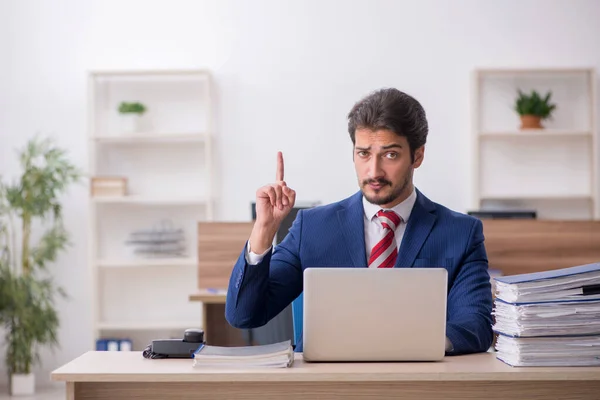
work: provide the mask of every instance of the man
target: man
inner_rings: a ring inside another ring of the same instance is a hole
[[[492,342],[491,318],[492,296],[482,225],[478,219],[452,211],[427,199],[413,184],[413,172],[423,161],[428,128],[425,111],[417,100],[395,89],[384,89],[371,94],[357,103],[348,114],[348,130],[354,146],[354,160],[360,191],[352,196],[337,203],[305,210],[300,210],[287,236],[272,252],[271,245],[281,222],[294,206],[296,194],[284,180],[284,164],[282,154],[278,152],[277,182],[259,188],[256,194],[256,220],[250,237],[231,274],[226,303],[226,318],[233,327],[250,328],[262,326],[288,306],[303,291],[303,270],[312,266],[329,267],[445,267],[448,272],[446,347],[447,354],[462,354],[487,351]],[[302,351],[301,340],[295,350]]]

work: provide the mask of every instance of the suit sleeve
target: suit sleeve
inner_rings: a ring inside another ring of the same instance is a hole
[[[447,322],[447,329],[446,334],[453,346],[453,351],[448,354],[463,354],[487,351],[491,345],[493,338],[491,313],[492,309],[492,296],[490,279],[488,271],[488,262],[484,242],[483,227],[480,219],[475,219],[470,234],[464,259],[448,295]]]
[[[245,255],[246,246],[242,251],[233,269],[230,279],[227,294],[225,312],[225,318],[233,327],[245,329],[256,328],[264,325],[286,308],[302,292],[303,280],[300,252],[302,225],[302,211],[301,209],[285,238],[272,252],[268,252],[259,264],[253,265],[248,264]]]

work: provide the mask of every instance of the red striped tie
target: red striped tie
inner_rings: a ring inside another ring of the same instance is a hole
[[[394,233],[396,228],[402,220],[394,211],[386,211],[380,210],[377,215],[384,229],[384,236],[373,248],[369,260],[369,268],[390,268],[394,267],[398,252]]]

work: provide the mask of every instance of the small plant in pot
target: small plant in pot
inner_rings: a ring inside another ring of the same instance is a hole
[[[133,133],[138,131],[139,127],[139,118],[145,113],[147,109],[145,105],[139,102],[121,102],[119,106],[118,110],[121,116],[121,131],[124,133]]]
[[[554,110],[556,109],[556,105],[549,102],[552,94],[550,90],[543,98],[537,91],[532,90],[530,94],[525,94],[519,88],[518,92],[518,96],[515,102],[515,111],[520,115],[521,123],[521,129],[542,129],[543,127],[540,121],[550,118]]]
[[[49,270],[51,265],[68,245],[68,235],[62,223],[62,208],[58,198],[69,185],[79,179],[80,173],[67,159],[64,151],[54,146],[51,140],[36,137],[28,142],[18,156],[23,172],[13,184],[6,184],[0,180],[0,321],[5,333],[5,362],[10,380],[10,394],[15,395],[25,395],[34,393],[35,381],[32,368],[39,360],[38,350],[43,344],[52,347],[58,346],[57,333],[60,323],[55,301],[58,296],[66,296],[65,292],[55,284]],[[35,235],[34,229],[46,229],[41,235]]]

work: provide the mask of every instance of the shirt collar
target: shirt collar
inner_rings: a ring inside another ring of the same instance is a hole
[[[391,210],[397,213],[402,219],[406,223],[409,218],[416,200],[416,191],[414,187],[412,193],[402,202],[395,206],[390,209],[383,209],[386,210]],[[370,221],[375,217],[378,211],[382,209],[379,205],[374,204],[370,203],[363,195],[362,199],[364,211],[366,218]]]

